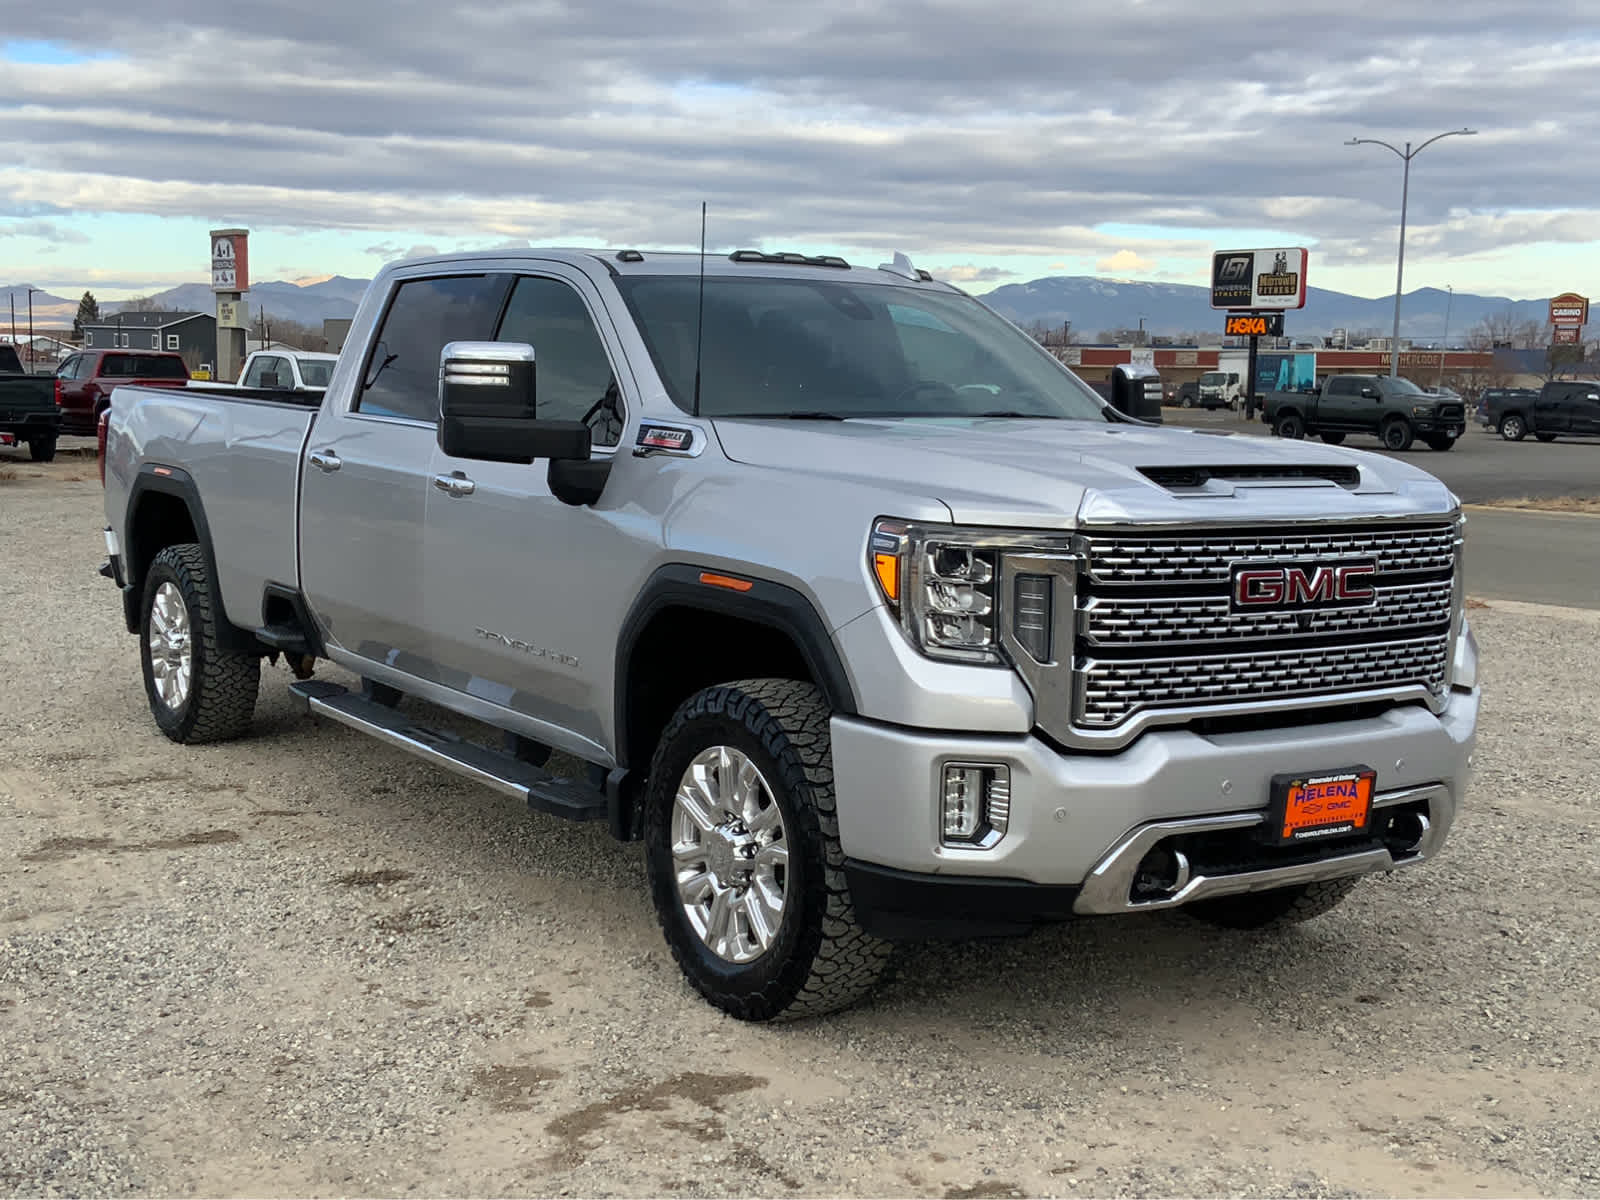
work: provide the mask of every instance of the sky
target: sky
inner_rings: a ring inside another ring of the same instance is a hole
[[[462,7],[400,0],[294,0],[245,6],[160,0],[44,6],[0,0],[0,286],[27,281],[61,295],[121,299],[208,277],[207,229],[248,227],[256,280],[370,276],[385,261],[431,251],[528,244],[693,249],[706,202],[709,249],[803,250],[877,264],[897,252],[974,292],[1048,275],[1092,275],[1205,284],[1213,249],[1306,245],[1311,284],[1369,296],[1393,294],[1403,161],[1379,145],[1346,146],[1352,136],[1415,145],[1447,129],[1476,129],[1432,143],[1411,162],[1405,284],[1528,299],[1600,287],[1600,0],[1378,4],[1365,0],[1119,0],[741,3],[706,0],[515,0]]]

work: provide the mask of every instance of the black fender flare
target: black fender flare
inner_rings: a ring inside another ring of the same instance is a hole
[[[126,586],[123,591],[124,614],[129,633],[138,634],[141,622],[140,606],[144,579],[150,564],[136,557],[136,542],[132,534],[132,519],[142,498],[150,493],[170,496],[180,500],[188,511],[219,605],[216,634],[221,648],[233,653],[258,653],[262,648],[251,632],[235,626],[227,619],[225,607],[221,607],[221,593],[211,533],[198,487],[190,474],[182,468],[148,461],[142,464],[129,492],[124,515],[123,543]]]
[[[621,761],[629,746],[627,682],[631,663],[640,638],[652,618],[667,608],[681,607],[734,617],[773,629],[791,638],[834,712],[854,716],[858,710],[854,693],[842,660],[827,627],[809,600],[799,590],[740,572],[736,576],[752,585],[743,591],[701,583],[701,573],[729,574],[727,568],[674,563],[659,567],[643,585],[619,630],[615,663],[615,742],[620,766],[646,767]]]

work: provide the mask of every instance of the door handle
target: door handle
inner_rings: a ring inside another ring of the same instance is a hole
[[[342,459],[335,453],[329,450],[311,452],[308,456],[308,461],[314,466],[326,473],[330,473],[339,470],[342,465]]]
[[[459,472],[448,474],[435,475],[432,481],[435,488],[453,497],[461,497],[471,495],[475,490],[476,486],[475,481],[469,479]]]

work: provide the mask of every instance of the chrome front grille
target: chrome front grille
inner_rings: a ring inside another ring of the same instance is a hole
[[[1318,559],[1374,559],[1379,575],[1402,572],[1447,571],[1453,566],[1456,532],[1453,523],[1399,528],[1320,528],[1309,524],[1292,530],[1233,535],[1175,534],[1159,536],[1092,535],[1086,538],[1089,580],[1102,583],[1150,583],[1227,582],[1232,565],[1247,560],[1290,562]]]
[[[1346,693],[1417,684],[1436,690],[1443,685],[1449,649],[1447,636],[1437,635],[1414,640],[1310,649],[1263,650],[1249,653],[1085,662],[1079,677],[1079,722],[1091,728],[1102,728],[1117,725],[1137,708],[1192,706]]]
[[[1439,696],[1447,686],[1453,624],[1459,527],[1453,518],[1400,525],[1318,524],[1231,530],[1093,532],[1080,539],[1084,555],[1078,590],[1071,724],[1086,734],[1113,735],[1136,718],[1183,720],[1183,710],[1223,711],[1260,702],[1326,703],[1330,696],[1421,690]],[[1309,567],[1351,560],[1375,564],[1374,601],[1363,606],[1236,611],[1230,595],[1233,569],[1251,563]]]
[[[1190,595],[1147,599],[1096,595],[1085,602],[1081,626],[1084,639],[1091,646],[1144,645],[1180,645],[1225,640],[1323,637],[1334,634],[1386,631],[1406,632],[1449,622],[1453,584],[1447,579],[1377,588],[1377,604],[1363,608],[1327,609],[1299,614],[1284,611],[1231,612],[1227,595]]]

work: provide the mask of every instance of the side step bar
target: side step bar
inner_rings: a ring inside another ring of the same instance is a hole
[[[605,793],[584,783],[554,775],[515,758],[462,739],[452,734],[420,726],[401,713],[327,681],[310,680],[290,684],[290,692],[305,703],[310,714],[326,717],[513,798],[524,801],[534,810],[577,821],[600,820],[609,817]]]

